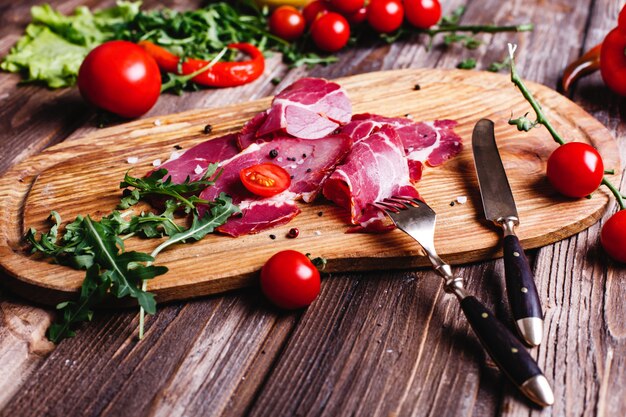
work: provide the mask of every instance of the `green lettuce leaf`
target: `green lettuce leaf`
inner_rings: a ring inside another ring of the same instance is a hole
[[[46,4],[32,7],[31,12],[33,23],[29,24],[24,35],[9,52],[0,65],[3,70],[23,73],[24,82],[41,82],[52,88],[66,87],[75,84],[79,68],[84,58],[92,48],[104,42],[118,37],[118,32],[134,19],[139,12],[140,2],[118,2],[116,7],[92,13],[84,6],[76,9],[73,15],[66,16],[56,11]]]

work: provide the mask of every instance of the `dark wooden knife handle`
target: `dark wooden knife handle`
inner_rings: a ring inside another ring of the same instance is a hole
[[[532,272],[527,258],[517,236],[513,235],[506,235],[503,240],[503,247],[506,285],[507,294],[512,314],[516,321],[523,318],[534,317],[543,319],[542,308]]]
[[[501,370],[519,387],[532,378],[543,373],[536,362],[530,355],[522,343],[512,334],[510,330],[495,317],[492,312],[473,296],[467,296],[460,301],[462,309],[475,333],[488,353]]]

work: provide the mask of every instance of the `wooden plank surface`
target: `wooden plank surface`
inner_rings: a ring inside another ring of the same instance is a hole
[[[435,239],[439,254],[451,264],[462,264],[501,256],[501,231],[484,219],[471,151],[471,133],[477,117],[487,117],[495,121],[497,140],[522,221],[519,233],[524,247],[529,249],[546,245],[586,229],[603,215],[609,200],[607,191],[601,190],[591,199],[567,199],[556,194],[545,179],[545,162],[555,146],[546,130],[538,130],[530,135],[507,124],[510,113],[524,114],[530,107],[510,84],[508,76],[476,71],[422,70],[375,72],[339,79],[352,101],[354,113],[370,112],[395,117],[409,114],[416,120],[454,119],[460,123],[455,129],[466,145],[460,154],[440,167],[427,167],[418,185],[419,192],[439,215]],[[194,111],[145,119],[92,133],[73,141],[57,145],[17,165],[0,178],[0,196],[6,203],[0,211],[0,266],[18,280],[13,288],[26,298],[52,305],[67,299],[80,288],[85,273],[37,259],[23,250],[22,238],[29,227],[44,231],[50,226],[45,220],[54,209],[68,222],[78,215],[97,215],[114,210],[120,198],[119,183],[129,166],[126,160],[132,156],[140,156],[140,162],[132,167],[135,176],[153,169],[152,160],[168,158],[175,145],[186,149],[207,139],[202,127],[210,120],[216,137],[239,128],[269,101],[264,99],[208,111]],[[384,234],[348,233],[345,211],[327,202],[319,201],[314,204],[298,204],[303,212],[286,225],[257,234],[234,239],[214,234],[195,244],[176,247],[161,256],[158,264],[167,266],[171,272],[151,281],[149,287],[160,301],[196,297],[251,285],[264,262],[278,250],[293,249],[327,258],[327,272],[403,269],[430,264],[414,241],[398,231]],[[588,141],[603,155],[604,163],[620,172],[620,162],[616,144],[609,131],[579,107],[556,92],[541,85],[530,84],[546,111],[551,112],[557,130],[568,131],[568,140]],[[135,238],[125,242],[127,249],[149,253],[161,242]],[[198,267],[198,260],[205,257],[226,258],[234,251],[242,254],[229,262],[209,263]],[[285,237],[290,227],[298,227],[301,236],[294,240]],[[467,204],[450,205],[458,196],[466,196]],[[418,92],[413,89],[416,82],[422,86]],[[270,242],[270,233],[278,238]]]
[[[50,355],[51,347],[39,344],[51,315],[4,291],[0,295],[0,407],[2,416],[135,415],[296,415],[541,416],[618,416],[626,409],[624,308],[625,268],[610,261],[598,245],[600,223],[575,236],[534,252],[534,268],[547,319],[546,343],[533,351],[554,387],[557,403],[544,411],[529,407],[498,373],[475,342],[453,301],[442,295],[437,277],[428,271],[344,274],[324,279],[321,299],[304,312],[287,314],[268,308],[253,290],[163,306],[150,321],[147,340],[137,344],[130,330],[137,322],[136,312],[102,313],[73,339],[61,343]],[[513,39],[521,44],[518,67],[524,77],[553,87],[564,64],[598,42],[612,26],[624,1],[604,0],[510,1],[470,0],[464,23],[494,21],[501,23],[532,21],[537,28],[530,34],[480,35],[487,42],[475,52],[456,47],[425,52],[421,38],[393,45],[373,45],[341,52],[340,63],[324,68],[290,70],[272,60],[268,74],[257,84],[229,92],[203,91],[179,97],[162,97],[150,116],[199,107],[218,106],[266,96],[275,90],[269,79],[280,75],[285,85],[305,74],[330,78],[383,69],[415,67],[453,68],[464,56],[477,57],[480,69],[504,57],[505,42]],[[0,171],[69,135],[68,141],[94,130],[93,113],[81,106],[75,91],[51,92],[34,86],[15,87],[18,77],[2,73],[0,77]],[[612,95],[595,75],[577,85],[572,98],[605,124],[619,141],[621,158],[625,157],[624,101]],[[502,296],[503,264],[498,260],[459,268],[474,290],[504,318],[508,317]],[[0,6],[0,54],[5,54],[28,20],[28,2],[1,1]],[[82,2],[92,6],[112,4],[94,1],[52,1],[66,12]],[[200,2],[158,2],[182,8],[197,6]],[[461,1],[444,1],[446,12],[454,9]]]

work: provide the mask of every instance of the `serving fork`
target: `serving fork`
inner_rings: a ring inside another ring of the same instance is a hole
[[[387,214],[397,227],[417,241],[425,251],[434,269],[444,280],[444,291],[456,296],[467,319],[482,345],[500,369],[529,399],[542,406],[552,405],[554,401],[552,389],[536,362],[529,354],[522,343],[478,299],[467,292],[464,287],[464,278],[453,275],[451,267],[438,256],[434,243],[434,236],[436,220],[436,213],[425,203],[418,199],[398,196],[394,196],[372,204]]]

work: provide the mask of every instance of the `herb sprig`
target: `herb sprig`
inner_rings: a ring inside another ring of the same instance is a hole
[[[50,230],[37,236],[37,231],[31,227],[24,238],[31,244],[33,253],[39,253],[61,264],[87,271],[77,300],[64,302],[57,305],[59,312],[58,320],[48,330],[48,338],[56,344],[64,338],[74,336],[78,323],[91,320],[95,307],[105,299],[112,296],[119,298],[130,297],[137,299],[140,309],[140,337],[143,336],[144,315],[156,313],[156,303],[153,294],[147,291],[147,281],[167,272],[167,267],[153,265],[158,254],[166,248],[175,244],[199,240],[213,231],[239,210],[228,196],[222,193],[213,201],[202,200],[190,194],[197,193],[214,183],[220,173],[215,165],[211,165],[199,181],[186,180],[181,184],[174,184],[165,169],[157,170],[146,178],[136,178],[127,173],[121,185],[125,190],[120,206],[127,208],[149,197],[168,197],[163,203],[165,208],[161,214],[143,212],[125,219],[132,211],[123,213],[115,211],[97,221],[88,216],[79,216],[60,233],[62,220],[58,213],[52,212],[49,218],[52,224]],[[125,251],[124,241],[132,236],[140,236],[146,238],[170,237],[155,248],[151,254],[133,251]],[[174,215],[181,206],[191,216],[191,224],[187,229],[176,222]],[[200,203],[209,206],[201,217],[198,207]]]

